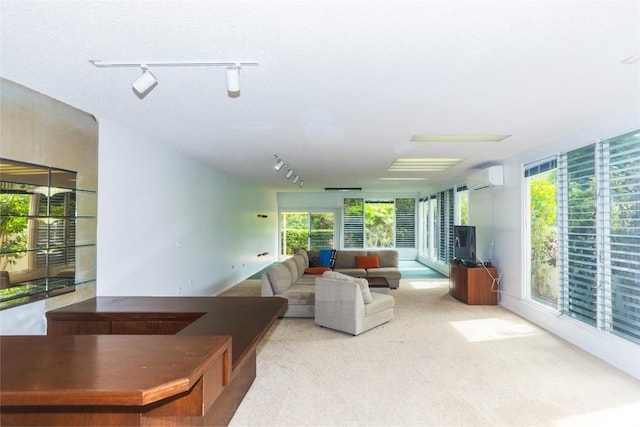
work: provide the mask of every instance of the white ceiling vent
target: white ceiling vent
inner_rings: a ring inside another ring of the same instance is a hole
[[[503,166],[492,166],[490,167],[476,171],[467,178],[467,187],[473,190],[477,190],[490,187],[503,185]]]

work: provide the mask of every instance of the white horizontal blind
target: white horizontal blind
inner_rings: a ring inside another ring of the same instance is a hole
[[[364,199],[360,198],[345,198],[344,202],[343,228],[344,242],[344,248],[364,248]]]
[[[415,248],[415,198],[397,198],[395,201],[395,244],[396,248]]]
[[[600,329],[640,343],[640,130],[571,151],[560,156],[558,166],[560,187],[558,196],[559,240],[559,256],[558,261],[561,291],[561,305],[563,313]]]
[[[597,267],[596,216],[595,145],[592,144],[566,153],[566,167],[565,184],[567,188],[567,210],[560,228],[563,235],[562,241],[566,246],[566,253],[567,259],[562,264],[562,272],[567,280],[565,307],[568,314],[594,326],[597,321]]]
[[[640,337],[640,133],[634,132],[603,142],[598,154],[602,172],[599,177],[599,186],[602,190],[599,199],[599,207],[602,212],[601,228],[604,236],[602,257],[603,273],[603,296],[602,317],[605,330],[639,341]]]

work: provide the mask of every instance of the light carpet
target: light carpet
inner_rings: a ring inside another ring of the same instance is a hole
[[[257,377],[231,421],[230,426],[474,426],[496,425],[515,426],[612,426],[637,425],[640,412],[640,381],[535,326],[501,307],[491,306],[468,306],[449,297],[447,280],[417,280],[403,279],[399,289],[391,291],[396,300],[395,316],[392,321],[356,337],[316,326],[312,319],[280,319],[258,348]],[[235,288],[237,294],[259,294],[259,281],[247,281]]]

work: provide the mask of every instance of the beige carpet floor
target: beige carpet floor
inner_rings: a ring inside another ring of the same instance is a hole
[[[640,418],[640,381],[537,327],[504,309],[494,306],[468,306],[449,297],[446,280],[403,280],[399,289],[391,292],[396,300],[395,316],[392,321],[356,337],[316,326],[311,319],[280,319],[259,347],[256,379],[231,421],[232,426],[605,426],[638,425]],[[259,281],[246,281],[224,294],[230,295],[259,295]]]

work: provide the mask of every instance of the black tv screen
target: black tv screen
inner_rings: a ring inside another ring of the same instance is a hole
[[[468,226],[456,225],[454,228],[454,257],[458,260],[466,264],[472,265],[476,265],[476,233],[475,226]]]

